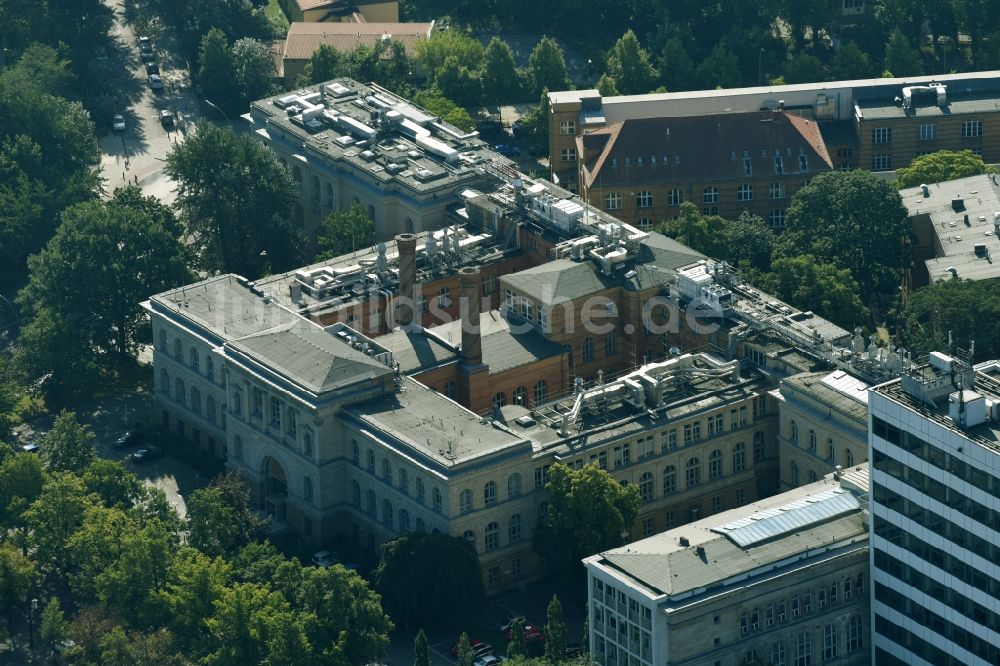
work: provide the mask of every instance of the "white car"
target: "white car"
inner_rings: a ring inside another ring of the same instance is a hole
[[[314,566],[321,567],[327,567],[331,566],[339,561],[330,551],[323,550],[314,554],[311,559]]]
[[[113,115],[112,126],[113,131],[124,131],[126,128],[126,124],[124,116],[120,114]]]
[[[485,655],[475,661],[473,666],[497,666],[507,660],[503,657],[492,655]]]

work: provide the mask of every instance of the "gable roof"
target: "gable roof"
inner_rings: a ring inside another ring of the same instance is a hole
[[[683,117],[627,119],[593,130],[585,130],[577,139],[580,154],[584,156],[583,174],[587,188],[596,183],[610,185],[686,181],[730,180],[747,178],[743,159],[750,159],[753,178],[776,173],[774,158],[781,157],[783,174],[814,173],[834,168],[818,126],[814,121],[782,112],[766,111]],[[805,157],[805,170],[800,168],[800,155]]]
[[[300,320],[293,323],[233,341],[227,345],[254,358],[270,369],[316,395],[337,389],[365,379],[372,379],[391,373],[393,369],[355,349],[326,330],[306,320]]]
[[[562,303],[611,288],[618,284],[618,280],[608,276],[603,276],[591,261],[574,261],[570,259],[558,259],[541,265],[501,277],[501,282],[512,287],[531,299],[548,306]]]
[[[287,60],[305,60],[310,58],[320,45],[326,44],[341,52],[348,52],[362,44],[373,46],[384,38],[392,38],[402,43],[408,53],[412,56],[416,44],[430,36],[434,23],[365,23],[293,22],[290,26],[284,44],[282,57]]]

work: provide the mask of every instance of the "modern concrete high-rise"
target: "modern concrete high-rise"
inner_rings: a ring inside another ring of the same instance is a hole
[[[901,378],[873,388],[869,396],[872,500],[872,661],[880,666],[915,665],[986,665],[1000,663],[1000,508],[1000,361],[971,366],[968,355],[932,353],[928,363],[907,368]]]

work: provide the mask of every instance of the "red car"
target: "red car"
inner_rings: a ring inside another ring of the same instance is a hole
[[[538,641],[545,641],[546,638],[543,632],[539,628],[532,625],[524,625],[523,632],[524,639],[526,643],[530,643]],[[504,632],[505,640],[510,641],[512,637],[512,633],[511,628],[507,628]]]

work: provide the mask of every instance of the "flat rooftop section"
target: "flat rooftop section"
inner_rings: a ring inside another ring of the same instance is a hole
[[[830,372],[821,372],[793,375],[782,380],[783,383],[812,397],[836,411],[857,421],[859,426],[867,428],[867,394],[868,384],[841,370]]]
[[[934,235],[936,257],[925,262],[931,281],[953,278],[953,267],[959,278],[976,280],[1000,277],[1000,219],[1000,177],[992,174],[975,176],[938,183],[928,184],[929,195],[925,196],[921,186],[901,190],[900,195],[911,219],[926,223]],[[957,210],[955,203],[958,199],[962,201]]]
[[[857,105],[864,120],[877,120],[915,117],[920,118],[942,118],[957,115],[992,113],[997,112],[996,103],[998,91],[967,94],[962,94],[960,89],[949,86],[947,104],[942,107],[931,101],[916,103],[908,110],[895,102],[893,97],[873,100],[858,100]]]
[[[449,191],[461,184],[482,180],[485,176],[484,163],[510,164],[509,160],[492,151],[476,132],[467,133],[444,122],[440,118],[373,84],[365,85],[349,79],[337,79],[269,97],[252,103],[250,115],[259,139],[288,144],[302,161],[325,160],[340,164],[341,169],[356,169],[386,187],[393,184],[417,193]],[[313,25],[339,25],[322,23]]]
[[[450,468],[489,455],[528,447],[528,443],[522,438],[494,425],[453,401],[412,379],[403,377],[401,391],[348,407],[344,411],[376,436],[406,448],[429,459],[442,468]]]
[[[244,354],[303,389],[317,395],[354,385],[359,382],[372,380],[392,374],[393,370],[386,364],[354,348],[329,330],[305,320],[300,320],[283,326],[229,342],[227,346]]]
[[[755,570],[771,571],[771,565],[828,547],[867,539],[867,530],[862,521],[862,508],[855,495],[842,487],[839,481],[828,475],[824,479],[763,500],[757,501],[600,554],[593,559],[618,576],[648,589],[651,594],[676,596],[699,593],[710,586],[725,585],[729,579],[741,577]],[[713,587],[711,594],[719,594],[719,587]],[[687,539],[687,545],[681,545],[681,538]]]
[[[251,283],[236,275],[228,274],[211,278],[153,296],[150,300],[152,310],[163,310],[176,314],[224,340],[236,339],[298,320],[297,316],[268,298]]]
[[[385,39],[390,38],[401,42],[411,57],[415,55],[415,47],[418,42],[429,38],[434,25],[433,23],[367,23],[329,22],[291,22],[284,44],[283,58],[305,60],[310,58],[320,45],[328,45],[343,53],[347,53],[359,45],[373,46]]]

